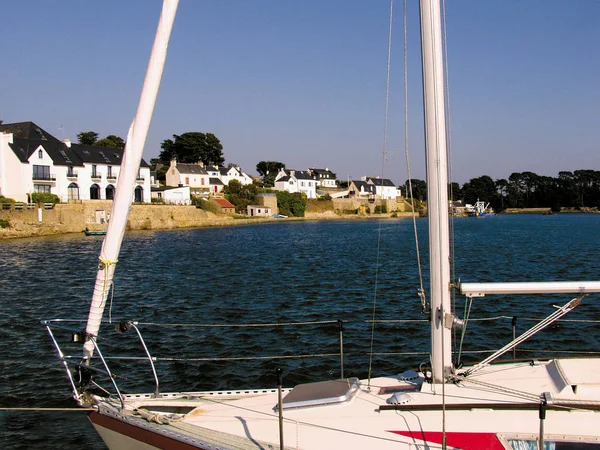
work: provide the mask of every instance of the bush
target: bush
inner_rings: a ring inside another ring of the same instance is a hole
[[[332,198],[328,193],[317,198],[318,201],[327,201],[332,200]]]
[[[4,219],[0,219],[0,228],[9,228],[10,226],[8,220]]]
[[[203,199],[199,197],[192,197],[192,204],[196,206],[197,208],[214,213],[214,214],[218,214],[219,210],[219,207],[215,204]]]
[[[5,196],[0,195],[0,203],[9,203],[14,204],[15,202],[15,200],[11,198],[3,197]]]
[[[386,205],[376,205],[375,208],[374,213],[377,214],[382,214],[387,213],[387,209]]]
[[[165,204],[164,199],[160,198],[153,197],[152,199],[151,197],[151,203],[154,204]]]
[[[307,199],[305,195],[301,193],[290,193],[286,191],[277,191],[277,203],[280,214],[295,217],[304,217],[307,205]]]
[[[60,203],[60,201],[59,197],[55,194],[44,192],[35,192],[30,195],[32,196],[31,197],[32,203],[52,203],[56,204]]]

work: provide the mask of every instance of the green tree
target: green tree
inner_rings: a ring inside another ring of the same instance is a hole
[[[85,132],[78,133],[77,136],[79,144],[89,145],[93,145],[97,142],[98,138],[98,133],[92,131],[89,131]]]
[[[220,165],[224,163],[225,159],[222,151],[223,147],[218,138],[213,133],[188,132],[181,135],[173,135],[173,139],[166,139],[161,145],[162,150],[158,158],[167,165],[173,158],[182,163],[196,163],[201,161],[205,165]]]
[[[229,201],[235,206],[237,212],[246,212],[247,206],[256,203],[256,197],[258,193],[258,186],[254,183],[246,185],[242,185],[238,180],[230,180],[228,184],[223,189],[223,193],[227,199]]]
[[[427,201],[427,184],[425,181],[417,179],[412,179],[410,180],[412,187],[412,197],[420,201]],[[409,198],[410,196],[410,189],[409,180],[406,180],[404,184],[406,192],[406,197]]]
[[[121,137],[114,135],[110,135],[96,142],[92,145],[97,146],[122,149],[125,147],[125,141]]]
[[[462,195],[465,202],[466,203],[474,204],[476,201],[481,200],[490,203],[497,198],[496,191],[496,185],[492,178],[486,175],[485,175],[472,179],[463,185],[462,190]]]
[[[448,196],[451,201],[454,201],[458,200],[462,198],[461,192],[461,188],[459,184],[455,182],[451,182],[448,186]]]
[[[257,172],[262,176],[263,180],[264,187],[273,187],[274,185],[275,177],[280,169],[285,169],[285,164],[275,161],[260,161],[256,167]]]

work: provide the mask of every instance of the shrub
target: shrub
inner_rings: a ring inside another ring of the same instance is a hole
[[[387,213],[387,209],[386,205],[376,205],[375,208],[374,213],[377,214],[382,214]]]
[[[3,197],[5,196],[0,195],[0,203],[10,203],[14,204],[15,202],[15,200],[11,198]]]
[[[217,205],[206,200],[202,199],[198,197],[194,197],[192,200],[192,204],[194,204],[197,208],[214,213],[214,214],[218,214],[219,210],[219,208]]]
[[[52,203],[56,204],[60,203],[60,201],[59,197],[55,194],[50,193],[46,192],[35,192],[31,194],[32,203]]]
[[[318,201],[327,201],[332,200],[332,198],[328,193],[317,198]]]
[[[8,220],[4,219],[0,219],[0,228],[9,228],[10,226]]]

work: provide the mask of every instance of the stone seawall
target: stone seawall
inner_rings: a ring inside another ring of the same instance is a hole
[[[59,204],[50,209],[36,208],[17,210],[0,210],[0,218],[9,222],[9,228],[0,228],[0,238],[20,237],[50,235],[81,232],[86,228],[93,231],[106,229],[112,205],[112,201],[95,201],[76,204]],[[127,230],[152,230],[214,226],[233,225],[234,219],[229,216],[219,216],[192,206],[154,205],[133,205],[127,224]],[[244,221],[234,220],[243,224]]]
[[[9,228],[0,228],[0,239],[64,234],[69,233],[80,233],[87,228],[91,231],[106,230],[112,206],[112,201],[90,201],[74,204],[59,204],[50,209],[34,207],[20,209],[0,210],[0,220],[7,220]],[[192,206],[160,205],[133,205],[127,224],[127,230],[156,230],[239,225],[286,220],[326,220],[380,218],[390,217],[392,214],[340,215],[331,210],[314,212],[307,211],[305,218],[276,219],[272,217],[245,219],[238,219],[225,215],[217,215]],[[411,217],[410,213],[396,213],[395,217]]]

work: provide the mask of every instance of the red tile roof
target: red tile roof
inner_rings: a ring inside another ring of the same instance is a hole
[[[213,198],[213,201],[223,208],[234,208],[236,207],[227,200],[222,198]]]

